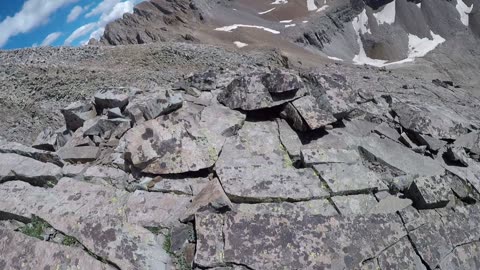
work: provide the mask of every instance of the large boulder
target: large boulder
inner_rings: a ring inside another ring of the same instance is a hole
[[[28,157],[10,153],[0,153],[0,183],[2,182],[14,180],[22,180],[38,186],[46,186],[54,184],[62,177],[62,172],[61,167],[51,163],[44,163]]]
[[[129,98],[128,94],[127,94],[121,89],[106,89],[98,91],[94,96],[94,99],[96,107],[98,108],[100,112],[104,109],[117,108],[117,107],[122,109],[123,108],[128,104]]]
[[[68,129],[74,131],[83,126],[85,121],[96,117],[96,112],[92,105],[92,104],[79,101],[72,103],[65,108],[60,111],[64,115],[66,125]]]

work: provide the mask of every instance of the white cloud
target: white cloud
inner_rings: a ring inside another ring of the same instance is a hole
[[[86,35],[92,31],[96,27],[96,23],[91,23],[84,25],[75,30],[69,37],[65,40],[64,45],[71,45],[73,41],[77,40],[79,38]]]
[[[77,5],[72,9],[67,17],[67,23],[69,23],[75,21],[81,14],[84,10],[82,7]]]
[[[40,46],[48,46],[50,45],[58,39],[62,34],[61,32],[55,32],[50,34],[42,41],[42,42]]]
[[[10,38],[19,34],[26,33],[37,27],[38,27],[47,23],[50,15],[57,10],[66,5],[78,1],[76,0],[27,0],[22,7],[23,8],[12,17],[8,16],[4,20],[0,22],[0,48],[6,44]]]
[[[90,33],[89,39],[93,38],[98,40],[103,35],[106,25],[110,22],[122,17],[126,13],[132,13],[133,11],[134,5],[142,1],[143,0],[128,0],[124,1],[118,0],[103,0],[100,4],[93,8],[90,12],[85,15],[86,18],[99,15],[99,20],[94,23],[90,23],[81,27],[74,31],[70,37],[65,41],[65,45],[70,45],[74,41]]]

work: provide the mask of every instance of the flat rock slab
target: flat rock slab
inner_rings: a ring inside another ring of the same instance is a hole
[[[262,166],[251,166],[249,167],[223,167],[216,170],[223,187],[231,200],[235,202],[261,202],[284,201],[297,201],[326,198],[330,195],[322,185],[320,180],[313,170],[309,168],[305,169],[297,169],[292,167]]]
[[[433,176],[443,174],[444,170],[440,164],[434,160],[416,153],[409,149],[401,145],[390,140],[382,139],[377,136],[370,136],[365,138],[360,144],[359,149],[365,154],[367,158],[377,161],[385,165],[390,166],[407,174],[423,176]]]
[[[30,183],[34,185],[43,186],[55,183],[62,177],[62,172],[61,167],[51,163],[44,163],[31,158],[15,154],[4,154],[0,153],[0,182],[15,180],[22,180]]]
[[[66,178],[62,178],[54,188],[48,189],[33,187],[23,182],[13,181],[0,185],[0,211],[14,215],[29,218],[34,215],[44,219],[56,229],[75,238],[96,255],[103,257],[124,269],[167,269],[170,262],[169,256],[163,248],[163,240],[144,228],[143,226],[164,227],[176,222],[184,204],[189,201],[191,197],[157,193],[135,193],[131,194],[105,186],[91,184]]]
[[[98,91],[94,96],[95,104],[99,109],[117,108],[115,107],[121,108],[125,107],[128,103],[129,99],[129,97],[127,93],[121,89],[106,89]]]
[[[434,208],[443,207],[447,205],[453,195],[453,192],[451,188],[451,178],[443,176],[436,175],[438,176],[423,177],[419,177],[414,180],[406,194],[413,200],[414,204],[417,209]]]
[[[2,255],[0,259],[0,269],[87,269],[110,270],[115,268],[96,259],[82,249],[65,246],[43,241],[30,237],[18,232],[0,229],[0,251]]]
[[[229,212],[224,215],[204,213],[196,215],[196,229],[198,238],[195,262],[204,267],[220,266],[228,262],[254,269],[357,269],[365,259],[373,258],[377,254],[396,243],[406,235],[404,228],[399,216],[395,214],[387,215],[356,216],[352,217],[338,216],[305,215],[301,212],[291,212],[286,215],[263,213],[254,214],[238,212]]]
[[[276,203],[268,203],[246,204],[234,204],[233,210],[237,212],[248,213],[253,215],[258,214],[270,214],[287,215],[290,213],[302,213],[306,215],[312,215],[333,216],[338,214],[334,207],[328,200],[324,199],[318,200],[313,200],[302,202],[298,202],[292,203],[288,202]]]
[[[134,166],[146,173],[159,174],[170,174],[194,171],[212,167],[215,163],[226,139],[234,134],[243,124],[245,116],[240,113],[221,106],[206,107],[199,115],[192,115],[188,117],[174,117],[166,116],[146,122],[129,130],[125,135],[126,147],[126,157]]]
[[[336,196],[331,198],[333,202],[342,215],[364,215],[369,213],[378,203],[374,196],[370,194],[360,194],[358,195],[340,196]]]
[[[332,163],[328,164],[324,164],[314,165],[314,168],[323,180],[325,181],[332,192],[337,195],[356,193],[363,191],[380,190],[388,190],[388,186],[382,181],[379,175],[378,175],[361,164]]]
[[[355,149],[349,149],[327,148],[305,148],[301,150],[301,155],[303,163],[307,166],[318,164],[339,163],[354,164],[360,161],[360,157],[359,152]]]
[[[289,125],[285,120],[279,119],[277,120],[278,126],[279,134],[282,145],[283,145],[290,156],[294,158],[299,158],[300,156],[300,150],[302,146],[302,143],[298,135]]]
[[[254,72],[249,74],[243,75],[233,80],[226,88],[223,92],[218,95],[218,101],[222,104],[232,109],[239,109],[248,111],[274,107],[295,99],[302,96],[306,93],[303,83],[299,77],[292,74],[276,74],[277,78],[281,77],[285,81],[272,81],[268,78],[273,74],[262,72]]]
[[[413,104],[403,103],[397,103],[393,105],[393,109],[400,119],[400,123],[404,128],[423,134],[430,135],[435,138],[440,139],[454,139],[468,132],[469,121],[454,111],[445,106],[438,106],[434,104],[422,104],[421,106]]]
[[[0,153],[10,153],[32,158],[45,163],[53,163],[59,166],[63,166],[63,163],[60,158],[56,153],[48,151],[41,150],[34,148],[29,147],[18,143],[12,142],[7,142],[3,143],[0,143]]]
[[[333,115],[333,114],[321,108],[313,96],[306,96],[296,100],[292,102],[292,104],[307,124],[310,129],[312,130],[316,129],[321,128],[329,124],[336,122],[337,120]]]
[[[195,196],[202,190],[205,185],[209,183],[209,179],[200,177],[201,178],[189,178],[173,179],[157,177],[158,178],[147,178],[143,179],[140,183],[136,185],[138,189],[143,190],[147,190],[151,192],[155,192],[170,193],[174,194]]]
[[[74,131],[83,126],[84,122],[88,120],[96,117],[96,112],[92,105],[93,104],[85,103],[78,101],[73,103],[72,103],[65,108],[61,110],[65,120],[66,126],[68,129]]]
[[[67,146],[60,148],[57,152],[57,153],[61,158],[63,160],[74,163],[77,162],[89,162],[93,161],[97,159],[100,153],[100,148],[99,148],[95,146],[88,146],[68,147]]]

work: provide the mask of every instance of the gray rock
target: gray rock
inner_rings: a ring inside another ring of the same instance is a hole
[[[141,122],[142,118],[146,120],[154,119],[162,115],[168,114],[182,107],[183,103],[183,99],[181,94],[148,94],[146,95],[138,96],[129,103],[125,110],[126,114],[130,116],[131,120],[137,123]]]
[[[120,108],[116,107],[114,108],[108,109],[107,111],[107,115],[109,119],[122,118],[124,117],[122,113]]]
[[[291,158],[298,159],[300,158],[300,150],[302,146],[302,144],[297,134],[288,124],[285,120],[279,119],[277,121],[280,139],[281,143],[285,148]]]
[[[448,149],[445,155],[444,156],[454,163],[459,163],[464,166],[468,166],[469,162],[469,157],[467,153],[465,152],[464,148],[456,147],[448,147]]]
[[[340,195],[377,190],[388,190],[387,184],[383,183],[379,175],[360,164],[331,163],[329,164],[324,164],[314,165],[314,168],[320,176],[326,183],[331,191],[336,195]]]
[[[259,214],[270,214],[287,215],[290,213],[303,213],[307,215],[312,215],[333,216],[338,214],[334,207],[329,201],[325,199],[319,200],[312,200],[301,202],[296,202],[292,203],[288,202],[272,203],[241,204],[234,204],[234,211],[239,212],[247,213],[252,215]]]
[[[122,136],[130,127],[130,120],[126,119],[119,118],[113,119],[109,119],[104,116],[92,119],[85,122],[83,128],[83,132],[84,136],[99,136],[103,138],[106,137],[111,137],[105,135],[110,134],[117,128],[122,125],[123,129]]]
[[[455,139],[461,135],[466,134],[468,131],[469,124],[467,120],[454,111],[445,107],[439,107],[433,104],[422,104],[422,107],[413,104],[403,103],[397,103],[393,105],[393,109],[400,119],[400,124],[406,129],[419,133],[429,135],[438,139]]]
[[[308,166],[319,164],[337,163],[354,164],[360,161],[360,156],[357,150],[344,149],[330,148],[305,148],[301,150],[301,155],[303,163]]]
[[[378,203],[376,199],[370,194],[358,194],[360,195],[340,196],[336,196],[331,198],[333,202],[342,215],[348,216],[349,215],[364,215],[371,212],[371,211]]]
[[[286,215],[263,213],[254,214],[239,212],[229,212],[223,216],[204,212],[196,215],[197,250],[195,261],[200,267],[213,267],[221,265],[227,262],[248,267],[252,269],[280,269],[286,267],[290,269],[303,269],[307,266],[311,269],[356,269],[363,261],[372,257],[394,244],[406,235],[400,218],[397,214],[385,215],[357,216],[348,217],[338,216],[305,215],[301,212],[291,212]],[[263,241],[258,241],[260,234]]]
[[[398,140],[400,136],[396,130],[392,128],[386,123],[382,123],[375,128],[375,132],[379,134],[380,135],[382,135],[395,141],[399,141]]]
[[[419,177],[414,180],[411,185],[409,189],[406,193],[408,197],[412,199],[416,208],[419,209],[432,208],[443,207],[447,205],[453,195],[450,185],[450,178],[442,176],[436,175],[438,176],[423,177]]]
[[[182,222],[187,222],[193,220],[196,213],[199,212],[209,210],[216,212],[225,212],[231,210],[233,206],[229,199],[226,195],[223,189],[218,180],[219,179],[214,179],[204,186],[204,187],[194,198],[184,214],[181,219]]]
[[[317,103],[316,99],[312,96],[306,96],[296,100],[292,102],[292,104],[301,116],[311,130],[321,128],[329,124],[336,122],[337,120],[331,113],[322,109]]]
[[[83,164],[68,164],[63,167],[62,168],[62,172],[63,176],[73,178],[75,178],[79,176],[83,176],[83,172],[88,168],[88,166]]]
[[[77,162],[88,162],[93,161],[97,159],[100,153],[100,148],[92,146],[81,146],[77,147],[63,147],[58,150],[57,153],[60,157],[62,160],[74,163]]]
[[[327,198],[329,194],[322,185],[320,180],[312,169],[296,169],[292,167],[270,166],[256,166],[234,167],[223,166],[225,167],[215,168],[219,178],[226,193],[233,202],[262,202],[285,201],[298,201]]]
[[[187,84],[201,91],[210,91],[214,90],[217,86],[217,74],[214,70],[210,70],[202,73],[197,73],[193,74],[186,79],[186,84]]]
[[[126,146],[126,158],[135,167],[147,173],[160,174],[167,174],[197,171],[206,168],[212,167],[215,163],[227,137],[234,135],[243,124],[245,118],[243,114],[218,106],[204,108],[200,115],[194,115],[189,118],[183,118],[179,120],[167,116],[146,122],[131,129],[125,134]]]
[[[110,167],[104,166],[90,166],[83,172],[83,176],[85,180],[92,180],[96,178],[100,178],[106,181],[112,185],[118,188],[124,188],[128,186],[128,184],[134,180],[132,176],[126,173],[122,170]]]
[[[377,161],[381,163],[399,170],[407,174],[423,176],[433,176],[442,174],[445,171],[439,163],[427,157],[418,154],[401,145],[390,140],[381,139],[376,136],[370,136],[365,138],[361,144],[360,149],[366,156],[368,159]]]
[[[427,146],[430,150],[437,152],[447,144],[447,142],[434,138],[428,135],[418,134],[420,133],[415,133],[416,140],[422,144]]]
[[[480,154],[480,137],[478,132],[471,132],[458,137],[454,144],[455,147],[462,147],[469,150],[469,152],[477,154]]]
[[[63,166],[63,163],[60,158],[57,154],[52,152],[40,150],[34,148],[28,147],[18,143],[12,142],[6,142],[4,143],[0,143],[0,153],[11,153],[31,158],[46,163],[51,163],[55,164],[59,166]]]
[[[2,229],[0,227],[0,251],[2,255],[0,262],[1,269],[63,269],[80,268],[106,270],[115,268],[96,259],[83,250],[79,248],[70,247],[43,241],[21,234],[23,233]]]
[[[371,214],[381,214],[394,213],[398,211],[400,211],[412,205],[412,201],[409,199],[403,199],[396,197],[398,196],[387,195],[387,196],[379,200],[379,201],[370,211]]]
[[[38,148],[36,149],[51,151],[55,151],[57,143],[57,134],[50,128],[44,128],[40,133],[35,140],[32,145],[33,148]]]
[[[302,80],[298,75],[286,70],[275,69],[265,74],[262,79],[263,83],[267,89],[271,93],[287,93],[293,91],[297,91],[301,89],[306,88]]]
[[[34,185],[43,186],[55,184],[62,176],[61,168],[54,164],[50,163],[44,163],[30,158],[15,154],[7,153],[0,153],[0,182],[15,180],[22,180],[30,183]]]
[[[72,179],[62,178],[54,188],[49,190],[33,187],[23,182],[16,181],[0,185],[0,211],[30,219],[34,215],[40,217],[58,230],[74,237],[91,252],[110,261],[121,268],[130,269],[169,269],[170,261],[169,256],[163,248],[163,239],[152,234],[141,226],[168,226],[175,218],[175,213],[181,209],[182,203],[182,198],[168,194],[155,193],[151,194],[136,193],[130,194],[124,191],[117,190],[100,185],[94,185]],[[188,196],[183,201],[188,202]]]
[[[428,270],[423,264],[420,257],[416,253],[411,243],[406,236],[399,241],[392,246],[388,248],[379,255],[378,258],[379,269],[401,269],[424,270]]]
[[[129,98],[129,97],[123,90],[119,89],[105,89],[97,92],[94,96],[95,104],[97,108],[101,111],[104,109],[109,109],[118,107],[119,108],[123,108],[128,104]]]
[[[223,92],[218,95],[218,101],[224,105],[232,109],[239,109],[248,111],[274,107],[295,99],[304,95],[306,90],[303,88],[299,88],[299,79],[294,75],[290,73],[278,73],[274,74],[262,72],[254,72],[249,74],[243,75],[233,80],[226,88]],[[278,81],[274,82],[267,78],[277,78]]]
[[[454,250],[444,258],[442,260],[440,263],[440,269],[449,269],[453,270],[470,269],[477,269],[480,264],[480,244],[477,242],[471,242],[454,248]]]
[[[85,121],[96,117],[96,112],[91,104],[89,104],[78,101],[71,104],[65,108],[60,111],[64,115],[66,125],[68,129],[74,131],[83,126],[83,124]]]

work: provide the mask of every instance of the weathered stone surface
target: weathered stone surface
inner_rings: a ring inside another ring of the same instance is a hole
[[[63,163],[58,155],[55,153],[48,151],[41,150],[25,146],[21,144],[13,142],[9,142],[1,143],[0,141],[0,153],[10,153],[32,158],[39,161],[46,163],[53,163],[59,166],[63,166]]]
[[[238,129],[242,126],[245,116],[238,112],[230,110],[228,108],[217,106],[205,108],[201,113],[200,117],[196,116],[192,119],[183,119],[177,120],[168,116],[146,122],[128,131],[125,136],[126,144],[126,159],[136,167],[147,173],[160,174],[166,174],[179,173],[191,171],[197,171],[206,168],[212,167],[215,163],[227,137],[234,135]]]
[[[192,198],[190,196],[186,196],[171,194],[166,194],[155,192],[136,191],[128,197],[125,206],[125,214],[129,223],[136,224],[145,227],[168,227],[178,223],[179,218],[183,215],[189,203]]]
[[[360,194],[358,195],[340,196],[336,196],[331,198],[333,202],[342,215],[364,215],[370,212],[378,203],[374,196],[370,194]]]
[[[318,164],[338,163],[353,164],[359,162],[360,156],[357,150],[353,149],[348,149],[326,148],[305,148],[301,150],[301,155],[303,163],[308,166]]]
[[[369,136],[364,139],[359,149],[365,154],[368,159],[372,159],[386,165],[390,166],[403,172],[411,175],[430,176],[440,175],[443,174],[444,170],[440,164],[429,158],[418,154],[401,145],[390,140],[382,139],[376,136]]]
[[[303,202],[298,202],[292,203],[288,202],[274,203],[241,204],[234,204],[233,210],[237,212],[248,213],[252,215],[259,214],[270,214],[287,215],[290,213],[297,213],[307,215],[316,215],[329,216],[338,215],[338,213],[333,206],[329,201],[325,199],[319,200],[311,200]]]
[[[120,108],[116,107],[114,108],[108,109],[107,112],[107,116],[109,119],[122,118],[123,118],[123,115]]]
[[[54,188],[49,190],[33,187],[23,182],[15,181],[0,185],[0,211],[29,218],[33,215],[40,217],[58,230],[76,238],[83,245],[93,253],[110,261],[123,269],[169,269],[170,260],[168,255],[162,247],[162,240],[139,225],[150,225],[168,224],[174,215],[169,215],[179,207],[181,199],[164,197],[160,193],[144,194],[133,194],[99,185],[94,185],[72,179],[62,178]]]
[[[301,140],[300,140],[298,135],[289,125],[285,120],[279,119],[277,121],[280,139],[282,145],[283,145],[290,156],[290,157],[295,158],[295,159],[300,158],[300,150],[302,146]]]
[[[336,122],[337,120],[331,113],[322,109],[318,104],[316,100],[313,96],[306,96],[296,100],[292,102],[292,104],[301,116],[311,130],[321,128],[329,124]]]
[[[162,115],[168,114],[182,107],[183,103],[183,99],[181,94],[157,94],[149,94],[138,96],[129,103],[125,110],[132,120],[132,121],[137,123],[142,122],[143,119],[148,120],[154,119]]]
[[[78,147],[64,147],[58,150],[57,153],[59,155],[61,159],[70,162],[88,162],[93,161],[99,156],[100,152],[100,148],[93,146],[80,146]]]
[[[400,136],[396,130],[392,128],[386,123],[382,123],[375,128],[375,132],[379,134],[380,135],[382,135],[395,141],[399,141],[398,140]]]
[[[34,185],[43,186],[55,183],[62,177],[61,168],[55,164],[49,163],[45,163],[26,157],[20,155],[7,153],[8,154],[0,153],[0,182],[15,180],[22,180],[30,183]]]
[[[402,239],[381,253],[378,258],[379,269],[402,269],[423,270],[427,269],[423,264],[419,256],[415,252],[415,251],[407,237],[403,237]]]
[[[68,129],[74,131],[83,126],[83,124],[85,121],[96,117],[96,113],[92,105],[78,101],[71,104],[65,108],[61,110],[62,113],[65,119],[65,122]]]
[[[116,107],[120,108],[124,108],[128,103],[129,97],[123,90],[119,89],[105,89],[97,92],[94,96],[95,103],[96,107],[100,109],[99,111],[102,111],[104,109],[116,108]]]
[[[445,158],[449,159],[450,162],[460,164],[464,166],[468,166],[469,162],[469,157],[467,153],[465,152],[464,148],[456,147],[449,147],[447,151],[444,156]]]
[[[217,75],[215,71],[211,70],[201,73],[197,73],[193,74],[186,79],[186,84],[187,84],[201,91],[210,91],[214,90],[217,86]]]
[[[154,178],[146,177],[136,185],[138,189],[145,190],[152,192],[172,193],[174,194],[195,196],[202,190],[205,185],[209,183],[209,179],[200,177],[201,178],[189,178],[173,179],[158,177]]]
[[[128,184],[134,180],[132,176],[119,169],[106,166],[90,166],[83,172],[83,176],[85,180],[92,180],[96,178],[100,178],[106,181],[110,184],[118,188],[125,188]]]
[[[419,177],[414,180],[411,185],[409,189],[406,193],[408,197],[412,199],[416,208],[429,208],[444,207],[450,200],[453,195],[450,185],[451,185],[450,178],[437,175],[438,176],[423,177]]]
[[[478,269],[480,266],[480,242],[471,242],[473,243],[468,243],[457,247],[449,254],[440,262],[440,269],[444,270],[445,269],[457,270],[468,269]]]
[[[96,269],[103,270],[115,268],[96,259],[81,249],[61,245],[42,241],[22,234],[23,233],[6,230],[0,228],[0,250],[2,257],[0,260],[0,268],[5,269],[72,269],[76,268],[81,269]]]
[[[109,119],[105,116],[100,117],[88,120],[84,123],[83,132],[84,136],[97,136],[104,137],[107,133],[111,134],[118,126],[122,125],[126,125],[126,129],[130,129],[130,120],[126,119],[119,118],[113,119]],[[123,133],[127,131],[125,130]]]
[[[181,218],[182,222],[192,221],[196,213],[207,210],[211,210],[215,212],[225,212],[231,210],[233,206],[230,200],[226,195],[217,178],[207,183],[197,196],[196,195]]]
[[[312,169],[296,169],[292,167],[284,168],[280,166],[261,166],[239,167],[226,167],[217,168],[216,171],[223,186],[225,191],[232,201],[237,202],[263,202],[282,201],[286,200],[297,201],[326,198],[329,194],[322,185],[321,181]]]
[[[394,244],[406,235],[401,220],[396,214],[346,217],[337,216],[305,215],[296,212],[285,215],[273,214],[254,214],[238,212],[229,212],[223,217],[217,214],[209,214],[205,212],[196,216],[196,227],[198,239],[195,262],[204,267],[220,266],[226,262],[245,266],[255,269],[280,269],[284,268],[293,269],[355,269],[365,260],[373,257],[388,247]],[[258,236],[262,234],[262,240],[258,241]]]
[[[48,127],[48,128],[43,129],[39,134],[32,145],[32,147],[43,150],[52,151],[54,151],[56,147],[57,141],[57,135],[55,131]]]
[[[224,105],[232,109],[239,109],[248,111],[274,107],[295,99],[304,95],[305,93],[305,88],[301,88],[301,80],[292,74],[286,73],[273,74],[261,72],[254,72],[235,79],[229,84],[223,92],[218,95],[218,101]],[[277,78],[276,82],[270,81],[270,79],[264,80],[265,76],[272,76]]]
[[[320,176],[327,184],[330,190],[337,195],[341,195],[361,192],[375,190],[388,190],[387,186],[375,172],[371,171],[361,164],[332,163],[328,164],[324,164],[314,165],[314,168]]]
[[[406,208],[412,205],[412,201],[409,199],[403,199],[389,194],[383,198],[381,198],[377,204],[369,211],[372,214],[381,214],[394,213],[398,211],[401,211]]]
[[[423,134],[430,135],[435,138],[440,139],[455,139],[461,135],[468,132],[469,123],[466,119],[454,111],[444,106],[440,107],[434,104],[422,104],[421,107],[415,104],[401,103],[397,103],[393,105],[393,109],[400,119],[400,124],[406,129]]]
[[[301,89],[306,88],[302,80],[298,75],[286,70],[275,69],[270,72],[265,74],[262,79],[265,86],[270,93],[284,93],[293,91],[297,91]]]
[[[471,132],[466,134],[465,134],[458,137],[454,143],[455,148],[456,147],[462,147],[466,149],[471,153],[478,154],[480,154],[480,136],[478,132]]]

